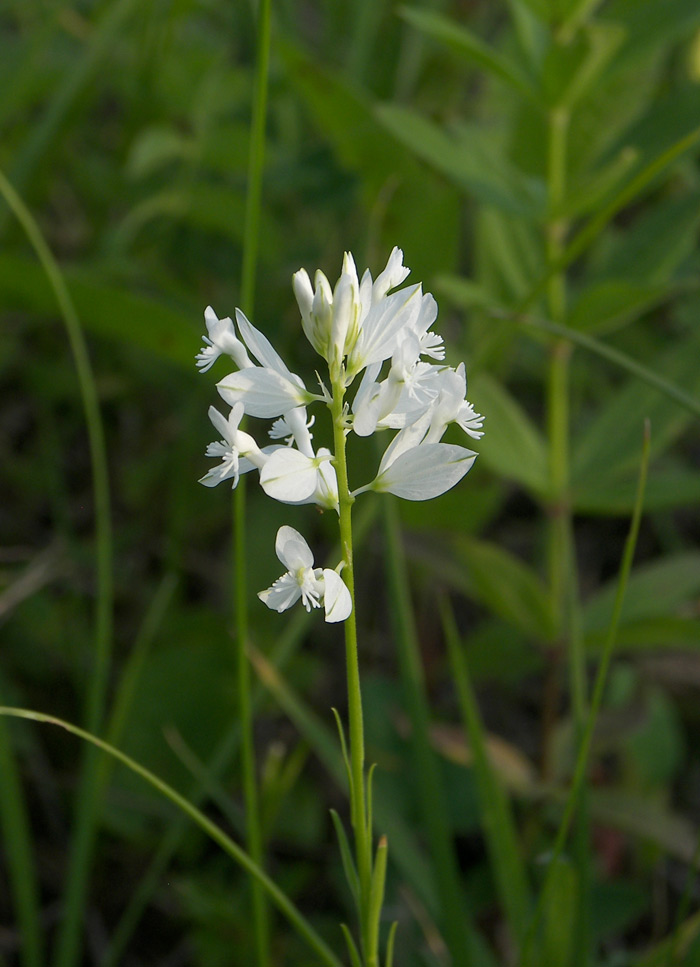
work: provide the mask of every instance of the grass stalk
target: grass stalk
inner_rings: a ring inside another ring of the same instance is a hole
[[[241,733],[241,757],[242,783],[245,806],[247,847],[257,865],[263,865],[264,848],[260,817],[258,786],[256,771],[248,646],[248,613],[246,503],[246,482],[242,476],[233,495],[233,589],[238,708]],[[256,62],[248,168],[241,291],[241,306],[248,315],[253,315],[259,244],[262,190],[265,153],[265,135],[270,47],[270,0],[261,0],[258,4]],[[270,949],[269,911],[260,882],[254,879],[251,886],[256,956],[258,967],[265,967],[269,963]]]
[[[35,220],[4,174],[0,171],[0,192],[17,218],[35,251],[55,295],[65,326],[77,373],[88,436],[93,492],[96,539],[96,567],[97,575],[94,661],[87,698],[86,723],[91,732],[100,732],[103,723],[112,647],[113,582],[112,569],[113,550],[108,472],[105,441],[96,385],[81,325],[74,304],[59,268]],[[89,747],[83,759],[76,799],[76,809],[64,900],[64,908],[57,945],[56,967],[72,967],[78,958],[87,884],[97,830],[98,800],[95,779],[99,765],[99,755],[94,747]]]
[[[468,967],[472,962],[473,947],[466,903],[456,863],[442,777],[429,735],[430,717],[419,647],[410,598],[407,568],[401,543],[399,517],[395,499],[387,494],[384,500],[384,520],[387,549],[388,582],[397,643],[401,679],[411,722],[418,785],[424,822],[436,869],[436,876],[442,914],[442,925],[455,967]]]

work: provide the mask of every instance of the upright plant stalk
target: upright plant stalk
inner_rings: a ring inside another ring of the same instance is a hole
[[[551,602],[557,637],[548,690],[549,708],[545,708],[543,770],[546,780],[549,767],[551,732],[558,702],[559,655],[566,653],[568,658],[569,686],[576,741],[581,742],[584,726],[586,699],[585,662],[581,632],[578,620],[576,565],[570,500],[569,441],[570,364],[572,344],[564,339],[559,339],[551,345],[547,388],[548,394],[549,482],[548,562]],[[568,110],[562,106],[555,106],[549,112],[547,170],[549,218],[546,228],[546,250],[548,266],[559,264],[565,246],[568,224],[561,216],[561,207],[566,195],[567,139],[570,118]],[[576,832],[576,865],[583,902],[579,907],[575,927],[577,935],[573,947],[577,964],[586,958],[586,931],[589,872],[589,856],[585,801],[583,796],[581,813]],[[552,274],[547,285],[548,314],[555,323],[562,324],[566,321],[566,280],[565,269]]]
[[[113,585],[112,566],[112,536],[108,471],[104,435],[95,380],[77,312],[60,270],[35,220],[4,175],[0,171],[0,191],[21,224],[38,257],[56,297],[66,329],[77,373],[88,436],[92,479],[96,537],[97,593],[95,620],[95,656],[87,699],[86,721],[89,732],[100,732],[103,723],[112,646]],[[91,746],[84,755],[76,798],[76,811],[65,893],[64,910],[59,934],[56,958],[56,967],[71,967],[78,959],[80,936],[89,873],[96,835],[99,804],[96,778],[99,767],[99,751]]]
[[[247,847],[254,862],[263,866],[263,845],[256,774],[249,660],[247,652],[248,634],[248,592],[246,576],[247,561],[245,477],[241,479],[234,493],[233,510],[234,616],[238,695],[238,712],[241,730],[241,759],[243,792],[245,805]],[[266,118],[270,41],[270,0],[260,0],[258,8],[256,66],[248,170],[241,293],[241,303],[245,312],[252,315],[254,305],[265,146],[265,122]],[[269,912],[264,892],[258,880],[253,879],[251,884],[256,955],[259,967],[265,967],[269,962]]]
[[[365,770],[364,727],[359,667],[355,603],[352,527],[352,505],[354,501],[349,489],[346,456],[346,433],[344,407],[345,386],[342,375],[338,374],[332,383],[332,401],[331,408],[334,436],[335,468],[338,482],[339,524],[342,557],[345,564],[343,576],[352,600],[352,611],[344,623],[347,677],[350,768],[349,769],[351,820],[354,832],[355,854],[359,884],[358,912],[361,943],[367,967],[375,967],[378,963],[377,945],[369,949],[371,928],[369,920],[372,873],[372,839],[371,822],[367,814],[367,794],[365,784]]]

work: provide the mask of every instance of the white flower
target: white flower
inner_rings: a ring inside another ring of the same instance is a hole
[[[204,316],[209,336],[204,336],[203,340],[205,344],[195,358],[197,367],[203,372],[208,371],[221,354],[226,354],[231,356],[240,368],[246,368],[253,365],[249,359],[244,345],[236,336],[232,320],[228,317],[220,320],[210,305],[205,310]]]
[[[199,482],[212,488],[224,480],[232,478],[232,488],[236,487],[240,475],[256,468],[261,470],[268,458],[268,454],[260,450],[252,436],[238,429],[244,411],[242,404],[238,403],[232,409],[227,420],[214,406],[209,408],[209,416],[214,426],[222,435],[223,439],[209,444],[205,455],[209,457],[221,457],[223,462],[211,469]]]
[[[260,474],[260,483],[263,489],[268,495],[281,502],[295,504],[316,503],[329,509],[338,509],[337,477],[331,464],[332,454],[325,448],[319,449],[318,454],[309,456],[295,449],[284,447],[271,454]]]
[[[292,527],[285,525],[278,530],[275,546],[276,554],[283,565],[288,568],[287,572],[275,581],[270,588],[259,593],[259,598],[271,609],[281,613],[300,599],[307,611],[324,606],[326,622],[344,621],[352,611],[350,594],[340,575],[334,570],[313,567],[314,560],[311,550],[302,535]]]

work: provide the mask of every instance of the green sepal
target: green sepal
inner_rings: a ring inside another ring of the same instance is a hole
[[[355,901],[359,906],[359,878],[347,837],[341,820],[336,810],[331,809],[330,813],[336,832],[339,844],[342,862],[346,878]]]

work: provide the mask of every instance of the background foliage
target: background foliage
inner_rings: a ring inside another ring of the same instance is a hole
[[[695,0],[518,0],[420,3],[405,9],[377,0],[275,4],[256,322],[298,372],[311,375],[289,279],[301,265],[337,277],[344,248],[377,272],[398,243],[415,280],[437,295],[451,363],[467,359],[471,399],[487,420],[480,458],[466,482],[434,503],[399,507],[421,657],[418,681],[397,651],[396,596],[384,563],[391,525],[369,501],[360,522],[359,614],[370,758],[379,762],[375,814],[390,840],[389,915],[399,921],[398,964],[448,964],[440,874],[416,771],[416,702],[429,701],[431,756],[444,790],[445,829],[478,939],[473,964],[511,962],[516,926],[490,849],[438,605],[449,598],[485,724],[491,762],[514,807],[520,855],[530,883],[537,886],[559,817],[593,664],[603,644],[636,485],[644,417],[650,417],[652,459],[642,529],[602,713],[597,722],[584,817],[558,868],[542,922],[546,965],[697,963],[696,922],[684,893],[699,822],[700,474],[700,357],[697,228],[700,217],[700,8]],[[62,269],[87,335],[106,432],[114,521],[115,641],[106,729],[126,750],[183,791],[197,790],[210,814],[240,833],[234,669],[230,645],[230,499],[200,487],[213,387],[193,367],[208,303],[223,317],[238,305],[255,40],[254,12],[248,4],[189,0],[5,1],[0,14],[0,166],[33,213]],[[75,373],[51,288],[17,220],[0,207],[1,411],[0,697],[83,722],[93,662],[94,532],[90,463]],[[252,963],[247,879],[125,770],[105,771],[100,832],[84,919],[84,963],[224,965]],[[344,703],[342,655],[336,630],[305,618],[281,619],[251,602],[267,869],[338,950],[338,920],[351,915],[327,807],[347,809],[329,706]],[[2,735],[4,847],[0,848],[0,960],[33,966],[16,925],[20,901],[7,823],[15,768],[30,821],[43,942],[50,948],[57,930],[81,753],[71,737],[22,725]],[[262,589],[277,575],[271,550],[276,529],[291,517],[250,488],[248,587]],[[307,953],[284,923],[273,922],[274,962],[307,963]],[[330,550],[333,524],[313,511],[293,510],[295,524]]]

